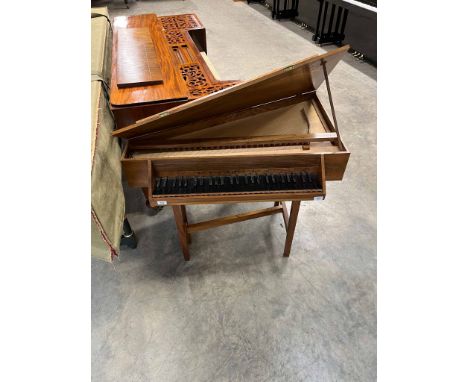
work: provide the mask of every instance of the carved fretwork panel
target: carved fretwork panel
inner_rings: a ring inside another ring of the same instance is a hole
[[[197,55],[189,49],[187,39],[191,39],[187,30],[203,28],[203,27],[194,15],[187,14],[185,15],[163,16],[158,18],[161,23],[165,37],[174,55],[175,60],[179,65],[180,73],[186,84],[191,99],[200,97],[222,90],[231,86],[235,85],[238,81],[229,82],[227,81],[223,82],[214,80],[204,72],[204,68],[198,63],[203,58],[195,56]]]
[[[180,67],[180,69],[182,76],[186,82],[187,86],[192,87],[203,86],[207,84],[207,81],[205,76],[201,70],[199,64],[192,64],[188,65],[184,65]]]
[[[189,29],[201,28],[202,27],[193,15],[188,14],[184,15],[165,16],[159,17],[160,22],[161,20],[162,25],[165,30],[184,29],[186,30]]]
[[[198,98],[227,88],[232,86],[236,84],[236,82],[232,82],[234,83],[219,84],[215,84],[203,86],[195,88],[189,88],[189,92],[193,97]]]
[[[198,64],[191,64],[189,65],[184,65],[180,66],[180,71],[182,76],[185,81],[191,96],[197,98],[222,90],[234,85],[238,82],[216,83],[211,83],[207,81],[206,77]]]
[[[116,58],[112,62],[112,71],[110,87],[110,100],[118,129],[134,124],[139,120],[176,106],[235,84],[237,82],[219,81],[211,71],[210,64],[207,58],[206,30],[201,22],[195,14],[187,14],[159,17],[155,14],[148,14],[129,16],[121,16],[114,24],[115,30],[112,47],[112,56]],[[125,46],[127,55],[122,54],[123,48],[118,49],[127,35],[132,35],[133,41]],[[119,73],[134,73],[137,79],[119,79]],[[157,78],[153,78],[155,68],[160,67]],[[145,48],[144,52],[135,48],[141,45]],[[117,63],[120,59],[121,63],[118,71]],[[149,80],[145,73],[149,69]],[[145,65],[139,64],[142,59]],[[127,59],[122,61],[122,57]]]
[[[175,30],[168,30],[170,31],[165,31],[165,36],[167,40],[170,45],[181,44],[185,43],[186,41],[183,32]]]

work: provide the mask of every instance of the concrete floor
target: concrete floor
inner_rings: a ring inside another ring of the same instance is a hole
[[[192,260],[186,264],[180,252],[171,210],[166,208],[158,215],[148,209],[139,190],[126,189],[128,217],[138,236],[139,244],[137,250],[124,250],[114,264],[92,261],[92,381],[376,381],[376,69],[349,56],[338,65],[330,77],[343,140],[352,153],[344,181],[327,184],[327,199],[322,202],[304,202],[301,209],[290,259],[281,258],[285,235],[281,217],[277,215],[194,234],[191,249]],[[132,2],[129,10],[111,10],[112,16],[153,12],[163,15],[192,12],[198,13],[207,30],[208,55],[223,79],[246,79],[324,50],[311,43],[311,34],[289,21],[272,22],[264,6],[226,0],[161,1]],[[196,220],[242,211],[259,205],[238,205],[197,206],[188,208],[189,219]]]

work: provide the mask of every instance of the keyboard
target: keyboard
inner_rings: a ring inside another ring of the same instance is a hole
[[[321,181],[316,173],[298,172],[290,173],[264,174],[247,174],[227,176],[222,176],[160,177],[156,178],[153,195],[176,195],[199,194],[226,193],[266,192],[279,191],[291,191],[318,190],[322,189]]]

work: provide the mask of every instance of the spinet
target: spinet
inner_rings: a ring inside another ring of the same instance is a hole
[[[213,73],[207,56],[206,31],[196,14],[186,14],[167,16],[158,16],[153,13],[133,16],[120,16],[114,18],[112,77],[110,85],[110,104],[118,128],[130,125],[141,119],[236,84],[240,81],[222,81],[217,79]]]
[[[134,124],[114,131],[113,135],[127,139],[121,162],[129,187],[142,187],[150,206],[172,205],[185,260],[190,258],[188,247],[191,233],[225,224],[282,212],[287,229],[284,257],[289,255],[300,203],[303,200],[323,200],[326,195],[326,181],[342,180],[350,154],[340,138],[328,76],[350,47],[346,46],[325,54],[311,57],[253,79],[192,101],[141,120]],[[276,202],[271,208],[194,224],[188,224],[185,205],[212,203],[236,203],[253,201]],[[332,123],[315,92],[324,81],[326,83],[333,119]],[[290,216],[283,201],[292,201]]]

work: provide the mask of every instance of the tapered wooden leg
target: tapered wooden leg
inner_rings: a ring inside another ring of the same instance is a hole
[[[190,256],[188,247],[187,234],[187,226],[186,222],[184,218],[183,206],[172,206],[175,220],[178,232],[179,240],[180,244],[184,257],[185,261],[190,261]]]
[[[282,207],[283,211],[282,211],[284,223],[285,223],[285,228],[287,231],[288,227],[289,219],[289,214],[287,208],[286,202],[284,201],[280,202],[280,203]]]
[[[288,222],[287,229],[287,234],[285,244],[284,252],[283,256],[285,257],[289,257],[290,252],[294,235],[299,210],[300,206],[300,201],[292,201]]]
[[[187,206],[183,205],[179,207],[181,207],[183,220],[187,228],[188,224],[188,221],[186,211],[186,207]],[[191,235],[186,231],[187,242],[190,244],[191,242]]]

